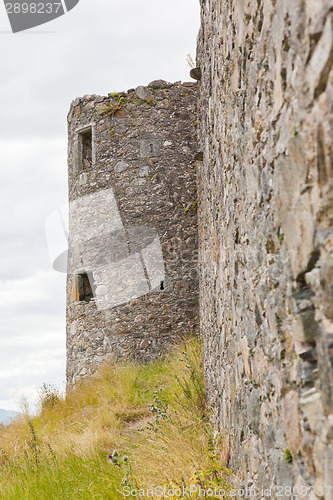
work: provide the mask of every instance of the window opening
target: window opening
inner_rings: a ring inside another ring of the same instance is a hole
[[[78,289],[79,301],[84,301],[89,303],[93,298],[94,296],[94,290],[95,288],[92,273],[82,273],[77,276],[77,285]]]
[[[80,163],[80,171],[89,171],[92,167],[93,152],[92,149],[92,128],[89,129],[79,133],[79,142],[81,154]]]

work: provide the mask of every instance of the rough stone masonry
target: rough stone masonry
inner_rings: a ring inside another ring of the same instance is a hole
[[[195,158],[196,83],[172,84],[159,80],[124,93],[113,93],[105,97],[92,95],[77,99],[72,103],[68,117],[69,135],[69,255],[67,287],[67,381],[69,385],[95,370],[109,355],[117,358],[132,357],[144,362],[157,358],[183,336],[198,330],[198,313],[197,231]]]
[[[222,453],[233,472],[233,486],[245,489],[241,498],[333,498],[333,268],[333,187],[332,183],[333,79],[333,0],[201,0],[201,20],[197,56],[198,68],[192,72],[199,85],[153,81],[149,86],[107,96],[86,96],[73,102],[69,114],[69,154],[70,250],[67,295],[67,379],[69,384],[92,372],[110,355],[150,361],[169,348],[180,335],[197,328],[197,242],[196,211],[198,202],[201,331],[203,335],[207,396],[214,413],[214,423],[224,436]],[[196,197],[194,152],[202,150],[203,155],[197,154],[198,201]],[[196,147],[195,128],[197,119],[200,148]]]
[[[214,410],[214,422],[226,436],[225,445],[235,487],[253,487],[257,498],[318,498],[333,499],[333,404],[333,225],[332,143],[333,121],[333,3],[329,0],[201,0],[201,25],[198,42],[196,78],[201,79],[198,90],[199,135],[204,160],[198,164],[200,299],[201,328],[205,339],[204,355],[208,398]]]

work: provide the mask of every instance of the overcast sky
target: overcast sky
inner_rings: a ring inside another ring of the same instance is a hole
[[[0,126],[1,175],[0,250],[1,267],[0,310],[0,408],[19,409],[22,396],[33,402],[43,382],[63,387],[65,379],[65,276],[52,270],[49,260],[43,222],[52,211],[67,202],[66,117],[71,101],[76,97],[91,93],[105,95],[114,91],[123,91],[160,78],[173,82],[178,80],[189,81],[186,57],[189,53],[195,58],[195,45],[199,24],[199,0],[80,0],[79,4],[67,14],[47,24],[25,32],[12,34],[4,5],[0,4],[1,77],[0,102],[1,117]]]

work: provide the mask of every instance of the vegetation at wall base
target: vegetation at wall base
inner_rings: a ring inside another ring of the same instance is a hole
[[[208,492],[206,499],[228,499],[227,477],[229,473],[222,458],[226,456],[223,440],[211,429],[204,393],[201,344],[197,339],[192,339],[178,347],[166,359],[147,365],[136,365],[132,363],[105,363],[95,375],[87,378],[68,392],[66,398],[62,398],[56,390],[45,385],[41,391],[40,410],[36,417],[25,415],[0,431],[0,498],[8,500],[95,499],[117,499],[132,498],[154,497],[162,500],[180,498],[184,499],[199,498],[199,490]]]

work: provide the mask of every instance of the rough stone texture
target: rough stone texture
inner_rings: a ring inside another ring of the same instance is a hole
[[[93,95],[77,99],[72,103],[68,118],[69,132],[69,189],[70,217],[69,240],[70,252],[67,291],[67,380],[69,385],[92,371],[109,356],[132,357],[145,362],[162,355],[177,339],[191,331],[196,332],[198,325],[198,291],[195,152],[196,83],[170,84],[158,79],[147,87],[141,86],[134,90],[105,97]],[[90,284],[79,277],[87,273],[94,292],[93,301],[81,300]],[[163,252],[164,266],[159,266]]]
[[[201,0],[202,23],[198,39],[197,66],[202,70],[199,85],[199,132],[203,161],[198,163],[200,294],[201,328],[205,338],[205,363],[207,390],[216,425],[229,433],[230,461],[235,486],[253,486],[256,490],[255,498],[291,498],[287,486],[302,488],[300,498],[333,498],[332,486],[333,424],[332,410],[333,366],[333,229],[332,141],[333,123],[333,3],[329,0]],[[261,495],[262,488],[272,489],[270,495]],[[285,448],[291,453],[292,462],[286,460]]]

